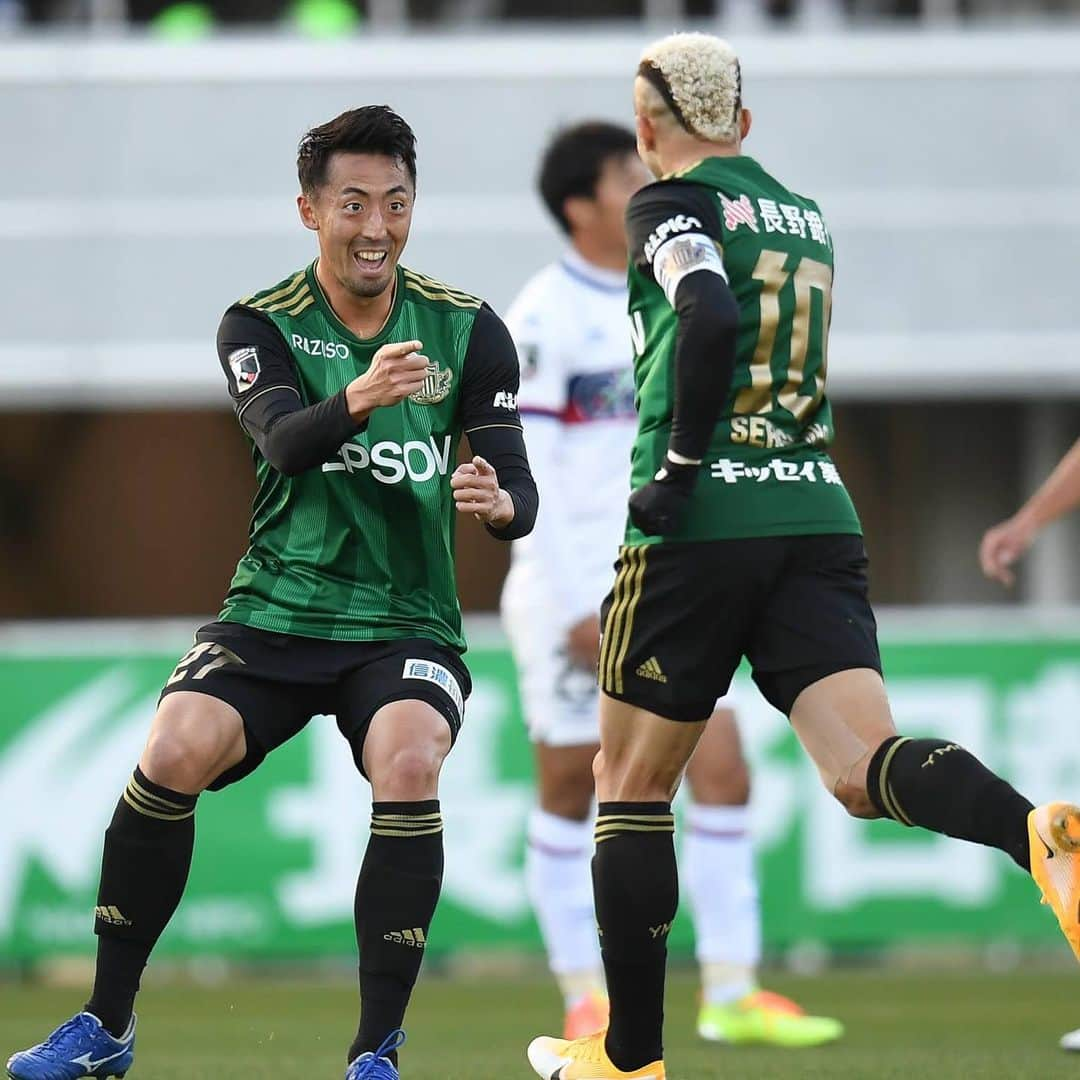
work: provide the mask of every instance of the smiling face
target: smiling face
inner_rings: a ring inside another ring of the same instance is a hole
[[[340,152],[333,155],[328,166],[325,181],[317,190],[299,195],[298,205],[304,225],[318,232],[320,274],[327,273],[347,292],[357,298],[374,298],[385,292],[393,283],[397,264],[408,238],[415,195],[414,185],[402,159],[381,154]]]

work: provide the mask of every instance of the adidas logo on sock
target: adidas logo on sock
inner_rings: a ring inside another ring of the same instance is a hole
[[[108,924],[118,926],[132,926],[132,921],[123,916],[117,907],[111,906],[97,906],[95,909],[95,917]]]
[[[662,670],[656,657],[652,656],[636,669],[636,674],[640,677],[667,684],[668,679]]]
[[[424,948],[426,943],[425,933],[422,928],[415,928],[389,932],[384,935],[384,940],[417,948]]]

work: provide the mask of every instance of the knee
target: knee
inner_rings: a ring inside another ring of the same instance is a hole
[[[246,748],[242,720],[231,708],[219,714],[211,710],[192,710],[166,698],[157,714],[140,761],[141,770],[153,782],[176,791],[193,794],[201,792],[222,772],[243,758]]]
[[[183,731],[156,730],[151,733],[140,762],[141,771],[155,783],[176,791],[195,793],[203,790],[214,777],[215,753],[203,740],[191,737]]]
[[[872,820],[883,816],[871,800],[865,786],[860,784],[838,781],[833,788],[832,794],[841,804],[850,816],[859,819]]]
[[[417,801],[436,797],[439,775],[444,755],[439,747],[423,745],[399,747],[369,764],[369,776],[378,799],[389,801]]]

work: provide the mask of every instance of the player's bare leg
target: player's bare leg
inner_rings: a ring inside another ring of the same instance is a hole
[[[1048,847],[1072,861],[1067,830],[1053,829],[1049,811],[1036,814],[1029,801],[962,747],[945,739],[908,739],[896,734],[880,674],[866,669],[854,669],[827,676],[801,691],[792,708],[792,726],[814,761],[825,785],[855,818],[891,818],[899,822],[1003,850],[1016,864],[1034,875],[1044,892],[1048,890],[1041,871]],[[1071,943],[1076,935],[1076,886],[1069,882],[1068,889],[1072,902],[1065,911],[1053,906]],[[1075,822],[1080,812],[1058,803],[1058,815]]]
[[[706,726],[706,722],[675,722],[602,693],[600,697],[601,747],[593,765],[597,798],[601,801],[670,801],[680,784],[687,764]]]
[[[593,873],[597,919],[611,1008],[609,1031],[574,1042],[540,1037],[529,1046],[529,1061],[540,1074],[548,1076],[561,1067],[566,1080],[579,1076],[621,1076],[663,1078],[662,1053],[663,999],[666,962],[666,941],[677,906],[677,881],[670,802],[706,722],[675,722],[601,694],[601,749],[594,764],[598,805]]]
[[[899,822],[1001,849],[1035,879],[1046,903],[1052,907],[1074,952],[1080,959],[1080,808],[1068,803],[1053,803],[1037,808],[963,748],[945,739],[910,739],[896,735],[880,674],[866,668],[837,672],[807,687],[796,700],[791,711],[791,724],[816,764],[824,784],[854,817],[891,817]]]
[[[349,1073],[362,1075],[369,1056],[384,1058],[390,1067],[396,1066],[399,1031],[420,968],[430,926],[440,893],[443,870],[443,827],[438,795],[438,775],[451,746],[451,733],[446,718],[432,706],[416,699],[391,702],[375,712],[363,742],[362,763],[373,789],[371,835],[358,880],[355,901],[356,933],[360,956],[361,1015],[357,1035],[348,1051]],[[378,1076],[396,1076],[396,1070],[381,1064]]]
[[[867,792],[867,772],[874,751],[896,733],[883,681],[879,673],[871,669],[861,668],[834,673],[810,685],[799,694],[791,710],[790,722],[795,733],[817,767],[822,782],[853,817],[867,818],[885,817],[876,807]]]
[[[790,1047],[819,1046],[842,1036],[844,1026],[834,1019],[807,1015],[799,1005],[784,996],[759,989],[757,974],[761,945],[760,911],[749,821],[750,774],[742,749],[735,711],[723,706],[712,714],[685,771],[692,799],[685,816],[686,832],[682,845],[680,874],[693,918],[696,954],[701,968],[702,998],[697,1021],[698,1034],[707,1040],[728,1044],[764,1043]]]
[[[178,691],[163,698],[156,713],[138,766],[151,781],[181,792],[197,795],[222,773],[242,760],[246,751],[244,727],[239,712],[227,703],[209,695],[188,691]]]

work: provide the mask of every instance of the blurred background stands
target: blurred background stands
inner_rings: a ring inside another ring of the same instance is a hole
[[[921,21],[931,25],[1009,18],[1053,17],[1080,11],[1080,0],[215,0],[0,0],[0,30],[24,23],[111,28],[128,23],[136,25],[152,24],[166,33],[192,34],[209,31],[214,25],[235,26],[282,23],[322,35],[351,31],[363,23],[373,29],[399,29],[410,24],[458,26],[504,20],[559,20],[644,19],[656,21],[718,17],[734,32],[785,24],[827,29],[890,20]]]

